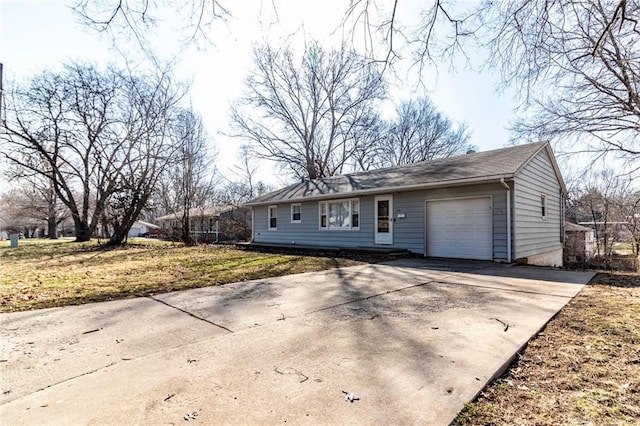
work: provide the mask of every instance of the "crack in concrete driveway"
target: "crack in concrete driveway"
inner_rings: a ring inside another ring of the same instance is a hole
[[[198,420],[209,424],[294,422],[303,424],[332,423],[411,423],[448,424],[458,412],[564,304],[576,294],[593,274],[501,265],[485,262],[451,262],[410,259],[382,264],[368,265],[190,290],[135,299],[0,315],[0,371],[1,375],[0,418],[7,424],[75,423],[173,423],[183,421],[185,414],[198,412]],[[355,392],[360,399],[351,403],[344,401],[344,392]]]

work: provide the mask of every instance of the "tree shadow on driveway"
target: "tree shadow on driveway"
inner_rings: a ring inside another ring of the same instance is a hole
[[[365,265],[177,292],[138,300],[141,309],[135,311],[135,300],[96,305],[111,317],[100,331],[85,336],[87,341],[124,325],[133,329],[152,312],[160,312],[146,328],[123,338],[143,341],[171,323],[183,322],[180,327],[171,327],[169,339],[159,342],[155,351],[141,352],[130,362],[140,366],[130,371],[120,362],[109,368],[114,378],[101,391],[100,399],[113,400],[135,383],[138,397],[118,403],[121,411],[143,413],[143,420],[157,419],[167,406],[148,400],[158,394],[171,394],[179,381],[182,400],[203,404],[203,422],[273,422],[286,420],[296,423],[405,423],[448,424],[467,401],[471,400],[504,363],[571,298],[564,293],[579,286],[551,281],[534,282],[533,276],[512,279],[500,267],[475,265],[460,271],[450,265],[430,268],[428,263],[403,261],[393,264]],[[355,392],[361,399],[349,404],[341,392]],[[186,355],[198,359],[197,366],[186,367]],[[120,319],[126,317],[130,323],[123,324]],[[70,387],[80,381],[69,381]],[[128,384],[120,380],[127,376]]]

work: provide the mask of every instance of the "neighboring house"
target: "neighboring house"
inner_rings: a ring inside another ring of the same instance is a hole
[[[567,222],[566,225],[566,236],[564,250],[564,258],[566,263],[571,263],[582,264],[586,261],[594,256],[596,247],[595,246],[595,233],[593,229],[573,223]]]
[[[128,233],[128,237],[136,237],[147,236],[156,230],[160,229],[160,226],[148,222],[137,220],[139,221],[135,221]]]
[[[202,242],[237,241],[248,239],[250,235],[251,217],[251,211],[246,208],[240,208],[230,205],[222,205],[206,208],[193,208],[189,210],[190,224],[190,231],[197,241]],[[164,234],[171,238],[178,238],[181,232],[183,211],[174,213],[157,218],[156,220]]]
[[[606,248],[618,242],[629,242],[633,241],[633,235],[629,229],[629,223],[625,221],[580,221],[579,224],[594,230],[601,240],[600,242],[602,251]],[[606,245],[605,242],[605,235],[606,237]]]
[[[564,203],[567,191],[550,146],[547,141],[382,169],[307,181],[295,184],[251,200],[247,205],[253,208],[253,243],[324,246],[350,248],[398,248],[431,257],[478,259],[510,262],[515,261],[539,265],[562,265]]]

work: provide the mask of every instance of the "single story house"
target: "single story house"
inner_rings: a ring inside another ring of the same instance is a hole
[[[633,241],[633,235],[631,231],[629,222],[625,221],[579,221],[579,225],[592,229],[599,240],[600,247],[603,254],[608,248],[613,248],[614,243],[622,242],[629,243]]]
[[[155,230],[160,229],[160,226],[144,221],[139,220],[134,222],[131,228],[128,233],[128,237],[135,237],[148,236],[150,232]]]
[[[223,241],[245,241],[250,237],[251,217],[251,209],[227,204],[210,207],[202,208],[193,208],[189,210],[189,223],[190,233],[194,236],[197,241],[209,243]],[[156,218],[156,222],[159,224],[163,234],[170,238],[178,238],[182,227],[183,210]]]
[[[388,168],[306,181],[288,186],[256,198],[247,203],[253,210],[252,239],[254,243],[354,248],[398,248],[431,257],[475,259],[557,266],[563,265],[564,207],[567,191],[549,142],[539,142]]]

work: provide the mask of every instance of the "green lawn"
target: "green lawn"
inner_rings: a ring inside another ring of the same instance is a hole
[[[225,246],[204,246],[186,247],[180,244],[146,239],[133,239],[128,245],[115,249],[106,250],[96,242],[76,243],[71,239],[49,240],[20,240],[18,249],[11,249],[9,241],[0,241],[0,312],[10,312],[124,298],[275,276],[353,265],[361,262],[341,258],[271,254],[240,250]]]

